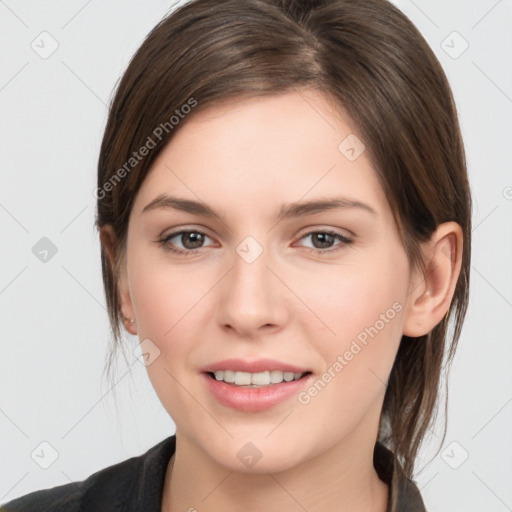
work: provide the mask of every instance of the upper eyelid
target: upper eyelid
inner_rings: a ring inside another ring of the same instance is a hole
[[[323,226],[318,227],[310,227],[304,228],[304,231],[301,230],[302,234],[298,235],[299,239],[307,235],[315,233],[322,233],[329,232],[336,235],[349,239],[355,238],[355,234],[349,230],[345,228],[338,228]]]

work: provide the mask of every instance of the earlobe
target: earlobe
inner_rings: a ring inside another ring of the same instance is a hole
[[[119,273],[117,270],[115,246],[115,234],[111,225],[105,225],[100,230],[100,241],[104,248],[108,258],[111,269],[117,281],[117,285],[119,296],[119,301],[124,325],[126,330],[133,335],[137,334],[133,308],[127,282],[126,269],[122,260],[120,263],[120,268]]]
[[[125,329],[133,335],[136,335],[137,333],[135,322],[134,318],[127,317],[123,317],[123,323],[125,327]]]
[[[408,296],[406,314],[403,327],[403,334],[412,337],[423,336],[432,330],[443,318],[449,309],[461,268],[463,239],[461,226],[454,222],[448,222],[439,225],[427,243],[423,246],[423,253],[425,264],[425,271],[422,275],[417,274],[411,284],[411,291]]]

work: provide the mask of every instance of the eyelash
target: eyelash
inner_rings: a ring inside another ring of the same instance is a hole
[[[302,239],[315,234],[325,234],[332,235],[341,242],[335,249],[319,249],[305,248],[311,253],[318,255],[327,255],[341,250],[344,246],[352,243],[352,240],[334,231],[328,230],[322,230],[320,231],[312,231],[304,235],[299,239]],[[187,256],[196,253],[201,248],[186,250],[177,249],[170,246],[169,240],[179,235],[193,233],[208,237],[206,234],[198,230],[179,230],[168,235],[164,238],[158,241],[164,250],[179,255]]]

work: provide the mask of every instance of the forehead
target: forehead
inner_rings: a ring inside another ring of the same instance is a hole
[[[374,203],[376,209],[385,208],[387,202],[353,122],[318,91],[295,91],[279,95],[245,99],[207,108],[192,115],[179,129],[154,162],[139,191],[133,210],[140,214],[145,205],[158,194],[166,193],[203,201],[221,208],[239,206],[241,210],[256,209],[265,205],[274,205],[317,197],[336,194],[356,197],[361,201]]]

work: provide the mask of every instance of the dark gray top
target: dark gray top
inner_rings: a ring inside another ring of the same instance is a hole
[[[175,451],[176,437],[173,435],[163,440],[143,454],[126,460],[98,471],[84,480],[32,492],[0,506],[0,512],[96,512],[100,511],[111,512],[160,512],[164,481],[169,460]],[[380,478],[390,486],[390,497],[387,512],[427,512],[425,508],[417,486],[412,480],[406,478],[400,466],[396,465],[397,471],[393,474],[395,465],[392,453],[381,444],[377,442],[374,452],[374,466]],[[392,498],[396,495],[397,507],[395,511],[391,509]],[[396,482],[392,486],[393,475]]]

